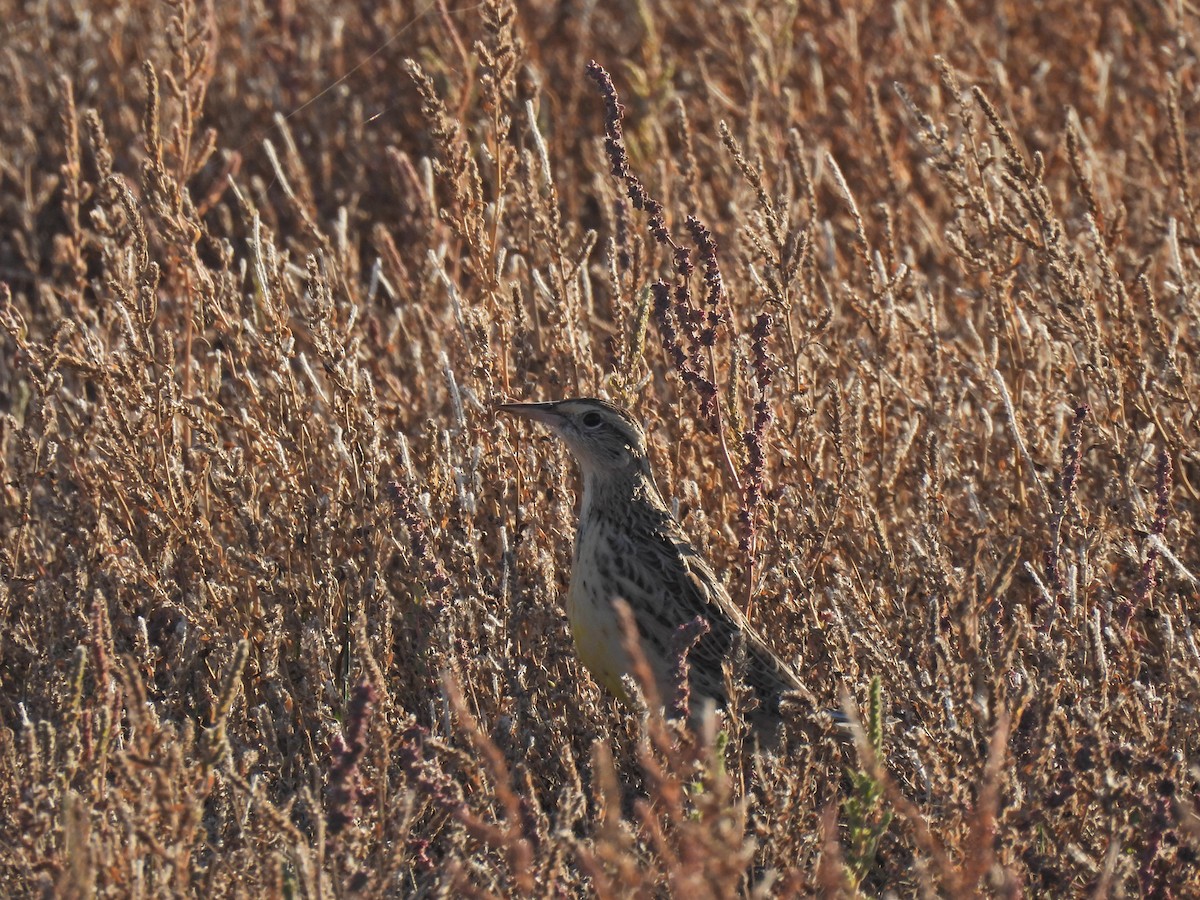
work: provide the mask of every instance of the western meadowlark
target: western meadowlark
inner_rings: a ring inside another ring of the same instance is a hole
[[[651,470],[642,429],[626,411],[599,399],[584,398],[542,403],[510,403],[497,408],[549,426],[569,447],[582,469],[583,491],[566,609],[579,658],[597,679],[618,697],[623,697],[622,678],[631,674],[632,663],[613,603],[619,599],[629,604],[641,647],[662,699],[673,696],[680,629],[700,617],[708,626],[688,654],[690,693],[693,711],[707,698],[723,706],[727,700],[723,663],[732,657],[739,639],[744,649],[743,679],[759,702],[748,718],[761,731],[780,723],[780,703],[788,696],[812,706],[812,695],[789,666],[773,653],[730,598],[712,569],[690,542],[659,493]]]

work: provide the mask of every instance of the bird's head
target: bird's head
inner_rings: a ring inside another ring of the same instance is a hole
[[[498,406],[498,411],[519,415],[547,426],[566,443],[579,462],[585,478],[599,477],[603,478],[643,472],[649,475],[645,437],[641,428],[629,413],[605,401],[592,398],[581,398],[542,403],[511,403]]]

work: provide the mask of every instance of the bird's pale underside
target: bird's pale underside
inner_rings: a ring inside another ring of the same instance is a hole
[[[729,597],[710,565],[690,542],[659,493],[650,468],[642,428],[627,412],[603,400],[584,398],[545,403],[502,404],[498,409],[545,424],[567,444],[580,465],[583,478],[582,499],[566,608],[578,654],[591,673],[612,692],[623,697],[622,678],[631,673],[632,664],[614,604],[618,599],[627,602],[636,624],[641,651],[651,669],[661,698],[673,696],[680,628],[700,617],[708,626],[689,653],[689,689],[694,710],[708,698],[722,706],[728,701],[723,663],[732,659],[740,641],[742,664],[737,672],[759,702],[748,718],[760,731],[778,726],[784,701],[795,701],[811,710],[816,708],[810,692],[795,673],[768,646]]]

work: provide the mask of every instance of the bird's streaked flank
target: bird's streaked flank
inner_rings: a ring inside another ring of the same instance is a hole
[[[623,698],[622,677],[631,674],[632,664],[613,603],[626,600],[634,617],[642,652],[650,666],[661,698],[673,695],[679,629],[700,617],[708,626],[688,655],[692,710],[708,698],[723,706],[727,700],[723,663],[733,655],[739,639],[744,649],[744,667],[740,674],[759,702],[749,719],[760,730],[772,729],[781,722],[781,702],[789,698],[815,709],[812,695],[792,670],[767,645],[730,598],[710,566],[690,542],[659,493],[650,468],[643,429],[627,412],[602,400],[587,398],[543,403],[515,403],[498,406],[499,411],[516,414],[548,426],[567,444],[582,469],[583,491],[566,609],[579,657],[597,679],[616,695]]]

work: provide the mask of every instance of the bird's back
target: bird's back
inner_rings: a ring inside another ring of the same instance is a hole
[[[603,496],[604,486],[593,486],[582,510],[567,608],[581,658],[603,683],[620,694],[619,680],[630,669],[611,603],[620,597],[631,606],[642,650],[650,664],[664,700],[670,699],[680,642],[680,629],[699,617],[709,628],[699,637],[688,657],[692,704],[709,697],[721,706],[728,702],[723,665],[733,657],[740,643],[743,664],[739,673],[760,704],[751,717],[758,725],[778,722],[781,699],[793,693],[811,701],[811,696],[792,670],[775,655],[732,602],[713,571],[680,528],[651,483],[612,498]]]

